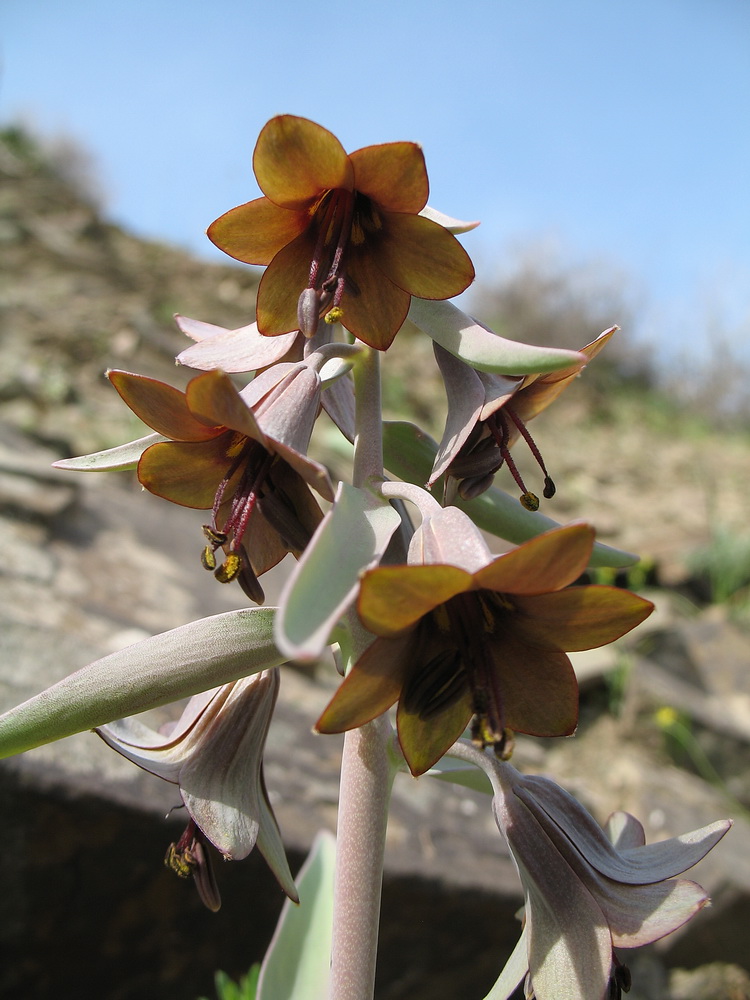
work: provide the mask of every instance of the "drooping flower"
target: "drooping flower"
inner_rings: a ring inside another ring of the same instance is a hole
[[[524,925],[520,941],[490,995],[493,1000],[507,1000],[526,975],[526,996],[542,1000],[608,1000],[629,987],[629,974],[614,953],[614,948],[634,948],[653,942],[682,926],[709,901],[700,885],[677,876],[700,861],[728,831],[732,821],[721,821],[681,836],[646,846],[642,824],[625,812],[614,813],[604,831],[578,801],[548,778],[522,775],[510,765],[459,743],[450,753],[482,766],[493,784],[493,813],[519,870],[525,896]]]
[[[446,474],[446,500],[450,503],[457,493],[467,501],[487,490],[501,466],[506,465],[522,491],[521,502],[530,509],[538,509],[538,498],[527,489],[510,454],[511,447],[522,435],[539,464],[544,477],[543,495],[548,499],[554,495],[555,487],[542,458],[525,425],[552,403],[602,349],[618,328],[612,327],[604,332],[593,342],[580,349],[581,360],[559,371],[515,377],[480,371],[464,363],[436,343],[434,350],[445,384],[448,401],[448,416],[429,482],[430,486]]]
[[[258,330],[269,337],[301,329],[308,337],[316,332],[320,316],[339,322],[359,339],[380,351],[388,347],[407,316],[411,295],[426,299],[445,299],[461,293],[473,280],[474,269],[466,252],[446,228],[422,214],[430,190],[422,151],[416,143],[397,142],[365,147],[348,155],[334,134],[310,120],[285,114],[271,119],[260,132],[253,156],[253,169],[264,196],[226,212],[209,227],[208,235],[214,244],[231,256],[246,263],[268,265],[259,285],[257,303]]]
[[[264,594],[256,578],[276,564],[288,552],[300,554],[323,516],[308,486],[330,500],[334,497],[326,469],[305,455],[320,402],[320,376],[314,368],[302,362],[273,366],[239,392],[226,374],[213,370],[192,378],[184,393],[164,382],[122,371],[109,371],[109,377],[126,403],[149,426],[171,440],[155,443],[144,451],[138,464],[138,479],[148,491],[180,505],[212,511],[211,523],[203,527],[207,542],[202,561],[223,583],[237,579],[249,598],[262,604]],[[218,568],[215,553],[222,547],[226,558]]]
[[[419,774],[431,767],[461,734],[473,716],[472,734],[478,745],[503,747],[507,729],[540,736],[569,735],[577,725],[578,691],[574,672],[565,651],[589,649],[612,641],[636,626],[652,611],[653,604],[629,592],[605,586],[568,587],[587,567],[594,540],[593,528],[579,523],[542,534],[506,554],[493,558],[479,532],[464,513],[450,506],[425,520],[412,538],[407,565],[383,566],[363,574],[357,607],[362,624],[378,637],[357,660],[317,723],[318,732],[331,733],[358,727],[387,710],[398,700],[397,724],[400,743],[412,773]]]
[[[297,902],[297,895],[264,781],[262,759],[267,734],[279,687],[279,668],[265,670],[192,697],[175,725],[165,733],[154,731],[135,716],[97,728],[96,732],[112,748],[144,769],[179,786],[181,797],[190,817],[184,836],[168,851],[167,864],[181,875],[196,877],[199,891],[210,909],[219,909],[218,893],[208,868],[203,839],[209,841],[228,860],[241,860],[257,845],[286,894]]]

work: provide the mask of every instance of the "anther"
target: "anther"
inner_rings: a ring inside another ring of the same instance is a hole
[[[519,499],[523,507],[527,510],[533,512],[538,511],[540,504],[539,498],[534,494],[527,490]],[[522,483],[521,486],[524,488]]]
[[[227,556],[223,564],[215,570],[214,575],[217,580],[222,583],[229,583],[236,579],[242,568],[242,560],[239,554],[235,552],[230,552]]]

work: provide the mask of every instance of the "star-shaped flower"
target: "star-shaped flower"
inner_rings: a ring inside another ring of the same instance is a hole
[[[192,379],[184,392],[151,378],[120,371],[109,371],[109,377],[129,407],[152,428],[171,440],[155,443],[145,450],[138,464],[138,479],[148,491],[183,506],[212,510],[212,522],[204,527],[207,542],[202,561],[223,583],[237,579],[250,599],[262,604],[264,594],[256,578],[276,564],[288,552],[300,554],[323,516],[308,486],[332,501],[334,493],[326,470],[305,455],[320,402],[320,377],[313,368],[303,362],[273,366],[239,392],[225,373],[211,370]],[[225,561],[217,568],[215,552],[222,547]]]
[[[448,413],[444,432],[429,481],[430,486],[445,473],[446,477],[446,501],[451,502],[456,492],[465,500],[478,496],[488,488],[501,467],[506,465],[523,492],[521,502],[530,509],[538,508],[538,498],[528,491],[510,454],[510,448],[523,435],[544,474],[544,496],[549,499],[556,490],[538,450],[526,427],[529,421],[549,406],[579,375],[583,369],[602,349],[618,328],[612,327],[601,334],[596,340],[580,349],[581,360],[565,368],[544,374],[530,374],[523,377],[514,377],[480,371],[461,361],[436,343],[434,349],[445,384],[448,401]]]
[[[629,974],[612,949],[640,947],[667,935],[688,921],[708,902],[708,896],[697,883],[675,877],[700,861],[718,842],[731,826],[731,821],[722,821],[681,836],[646,846],[642,824],[625,812],[614,813],[604,831],[576,800],[553,781],[543,777],[522,775],[507,763],[492,758],[460,743],[450,753],[477,764],[488,774],[494,789],[493,812],[518,868],[525,895],[524,928],[518,944],[490,995],[495,1000],[506,1000],[526,975],[526,995],[541,1000],[606,1000],[629,988]]]
[[[347,155],[337,137],[316,123],[290,114],[272,118],[260,132],[253,156],[253,169],[264,196],[227,212],[208,228],[208,237],[227,254],[246,263],[268,265],[258,288],[257,320],[260,333],[272,336],[300,329],[309,336],[316,332],[319,317],[327,314],[330,321],[338,320],[360,340],[379,350],[387,349],[407,316],[411,295],[426,299],[445,299],[461,293],[473,281],[474,269],[467,254],[450,231],[422,214],[430,190],[422,151],[416,143],[397,142],[365,147]]]
[[[178,786],[191,821],[180,843],[171,847],[167,862],[179,875],[195,875],[200,894],[211,910],[219,907],[218,895],[206,864],[203,847],[204,836],[228,860],[241,860],[257,845],[288,896],[297,901],[296,891],[263,778],[262,759],[265,742],[279,687],[279,668],[265,670],[190,698],[178,722],[165,733],[154,731],[134,716],[97,728],[98,735],[115,750],[144,769]]]
[[[365,627],[378,636],[358,659],[316,725],[319,732],[332,733],[358,727],[387,710],[398,700],[397,726],[401,748],[413,774],[420,774],[433,765],[458,738],[474,715],[472,733],[478,745],[503,745],[506,728],[544,737],[572,734],[577,724],[578,690],[574,672],[565,651],[589,649],[613,641],[641,622],[652,611],[653,604],[627,591],[605,586],[568,587],[588,565],[595,535],[590,525],[576,524],[545,533],[494,559],[468,517],[456,508],[446,508],[424,521],[411,543],[408,565],[378,567],[364,574],[356,608]]]

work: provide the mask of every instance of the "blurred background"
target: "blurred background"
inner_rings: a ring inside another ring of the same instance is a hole
[[[130,368],[183,385],[189,375],[172,361],[186,343],[171,317],[176,312],[233,329],[252,320],[258,272],[220,255],[203,235],[210,221],[259,194],[250,163],[256,136],[267,119],[282,111],[310,117],[335,132],[347,149],[403,138],[423,143],[436,209],[483,225],[461,238],[476,264],[477,279],[459,303],[508,338],[578,348],[616,322],[622,329],[576,384],[531,426],[559,492],[543,509],[558,521],[589,518],[603,540],[643,556],[635,570],[596,581],[626,584],[656,600],[658,613],[626,642],[577,660],[583,713],[576,741],[518,741],[519,767],[555,775],[603,822],[612,809],[629,808],[657,840],[730,815],[736,828],[695,874],[715,898],[711,910],[635,962],[634,1000],[739,1000],[750,995],[746,958],[750,912],[750,686],[746,677],[750,654],[750,199],[750,5],[744,0],[570,0],[344,3],[136,0],[120,5],[91,0],[4,0],[0,9],[0,702],[8,708],[95,657],[157,632],[246,603],[240,592],[199,572],[202,515],[142,494],[131,472],[89,477],[51,470],[54,459],[112,446],[145,433],[102,376],[106,366]],[[256,858],[221,873],[225,905],[218,917],[202,913],[188,888],[161,869],[161,855],[180,822],[163,818],[176,796],[84,735],[3,764],[0,801],[12,857],[0,903],[0,995],[193,998],[210,992],[216,967],[238,976],[263,950],[281,900]],[[464,790],[437,794],[424,782],[398,788],[391,822],[379,999],[485,995],[516,933],[517,882],[483,801]],[[297,863],[318,827],[335,825],[337,744],[308,734],[336,680],[324,669],[313,676],[289,671],[272,731],[266,772],[282,828]],[[415,419],[439,438],[446,410],[443,389],[424,339],[404,331],[385,360],[387,415]],[[314,445],[334,469],[345,459],[323,420]],[[515,458],[533,490],[539,470],[519,446]],[[251,892],[258,901],[249,950],[242,923]],[[273,601],[284,566],[266,588]]]

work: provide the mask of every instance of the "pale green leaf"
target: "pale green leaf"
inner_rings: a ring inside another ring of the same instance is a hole
[[[0,717],[0,757],[6,757],[106,723],[178,700],[279,664],[285,660],[274,645],[272,634],[275,608],[253,608],[229,612],[197,621],[139,642],[89,664]]]
[[[448,757],[444,757],[425,773],[425,775],[447,782],[471,789],[486,794],[493,794],[492,785],[486,773],[478,767],[463,761],[452,760]]]
[[[563,369],[575,364],[586,363],[584,356],[574,351],[529,345],[503,338],[464,313],[450,302],[420,299],[412,297],[408,317],[416,326],[452,354],[480,371],[509,375],[543,374]]]
[[[74,471],[121,471],[135,469],[142,454],[152,444],[170,440],[157,433],[152,433],[144,437],[107,450],[73,458],[60,460],[54,463],[54,467]]]
[[[355,598],[361,573],[378,562],[400,522],[399,515],[389,502],[373,492],[341,483],[333,507],[328,511],[284,588],[276,621],[276,643],[289,659],[308,662],[319,658],[337,622]]]
[[[333,901],[335,858],[335,838],[328,831],[321,831],[316,837],[309,856],[299,873],[297,881],[300,903],[297,907],[288,900],[284,904],[281,916],[262,966],[258,985],[257,1000],[320,1000],[328,995],[333,921]]]

